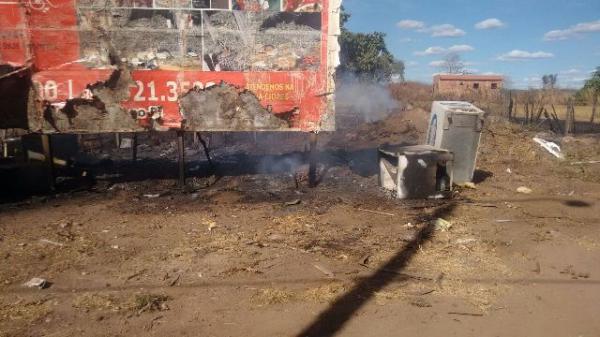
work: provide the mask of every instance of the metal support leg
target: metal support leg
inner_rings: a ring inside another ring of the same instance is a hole
[[[137,133],[133,133],[132,138],[132,160],[134,163],[137,159],[137,153],[138,141],[138,137]]]
[[[121,140],[120,133],[115,133],[115,137],[116,149],[119,149],[121,144]]]
[[[184,188],[185,186],[185,158],[184,135],[184,131],[177,131],[178,145],[178,150],[179,172],[179,183],[178,183],[180,188]]]
[[[209,142],[205,141],[201,134],[199,133],[193,133],[196,135],[196,139],[200,142],[202,146],[209,165],[210,166],[210,170],[212,171],[216,170],[213,162],[210,156],[210,152],[209,148],[210,144],[210,140],[209,138]]]
[[[317,133],[310,133],[310,142],[309,165],[309,170],[308,175],[309,183],[309,187],[314,188],[317,184],[317,141],[318,137]]]
[[[48,186],[51,191],[55,191],[55,176],[52,149],[52,147],[50,135],[42,134],[41,136],[43,152],[45,159],[45,163],[47,168]]]
[[[8,145],[6,141],[6,130],[0,130],[0,142],[2,145],[2,156],[3,158],[7,158],[8,156]]]

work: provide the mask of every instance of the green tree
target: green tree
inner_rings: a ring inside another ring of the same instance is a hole
[[[592,111],[590,119],[590,122],[593,123],[597,112],[597,108],[598,102],[600,95],[600,67],[597,67],[595,71],[593,72],[591,77],[587,80],[582,90],[584,92],[579,94],[583,96],[586,94],[592,98]]]
[[[342,29],[340,39],[341,53],[340,57],[341,63],[338,69],[339,73],[343,75],[350,74],[354,75],[360,79],[380,82],[381,81],[389,81],[393,74],[398,74],[403,81],[404,75],[405,67],[403,62],[394,58],[387,48],[385,41],[385,34],[380,32],[366,33],[353,33],[346,29],[345,25],[349,20],[351,15],[342,8],[341,19]]]

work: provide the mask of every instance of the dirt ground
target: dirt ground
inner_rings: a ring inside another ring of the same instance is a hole
[[[318,188],[296,187],[291,174],[304,160],[302,151],[280,156],[280,143],[254,152],[243,144],[229,152],[214,150],[220,177],[200,176],[188,179],[190,190],[179,191],[171,177],[156,173],[159,179],[139,180],[134,172],[157,173],[175,155],[168,148],[157,162],[144,157],[135,165],[116,162],[98,174],[92,188],[3,203],[0,208],[0,336],[467,336],[600,336],[600,197],[600,165],[570,163],[600,159],[600,137],[591,135],[562,139],[566,159],[560,162],[532,141],[534,133],[492,118],[483,133],[475,189],[458,187],[451,200],[397,201],[377,187],[376,147],[384,143],[415,143],[421,141],[428,116],[424,110],[395,113],[383,121],[320,137],[322,180]],[[35,276],[49,280],[46,289],[28,288],[22,285]],[[203,171],[204,161],[190,162],[191,171]],[[435,225],[441,217],[451,224],[450,228]],[[530,195],[516,192],[522,185],[532,190]],[[289,140],[302,150],[305,140]]]

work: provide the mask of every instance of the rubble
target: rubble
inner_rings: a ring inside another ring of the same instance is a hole
[[[440,218],[438,218],[435,222],[435,229],[443,232],[448,231],[453,227],[452,223],[444,219]]]
[[[208,89],[195,89],[180,97],[181,111],[186,121],[185,128],[192,130],[227,130],[234,131],[269,130],[286,129],[290,127],[289,121],[278,117],[265,109],[255,95],[248,91],[240,91],[236,88],[225,83]]]
[[[564,159],[564,155],[561,151],[561,147],[556,143],[554,142],[548,141],[539,137],[540,136],[533,137],[533,141],[540,145],[543,148],[558,159]]]
[[[334,273],[328,268],[321,264],[314,264],[313,266],[318,270],[330,278],[334,278]]]
[[[518,187],[516,191],[519,193],[524,194],[529,194],[533,193],[533,190],[527,187],[523,186],[519,187]]]
[[[50,284],[46,279],[34,277],[22,285],[25,287],[30,288],[36,288],[43,289],[47,288],[51,285]]]

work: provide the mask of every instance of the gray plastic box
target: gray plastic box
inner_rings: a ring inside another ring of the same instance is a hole
[[[452,189],[452,164],[453,156],[449,151],[438,149],[428,145],[419,145],[406,147],[390,146],[385,146],[379,149],[379,176],[380,186],[396,193],[397,198],[402,199],[436,198],[440,196],[445,197],[450,196]]]
[[[458,184],[469,182],[473,180],[474,173],[482,129],[484,125],[484,118],[485,112],[472,104],[467,102],[451,101],[435,101],[433,103],[427,140],[427,144],[443,149],[447,149],[454,154],[453,171],[454,182]]]

